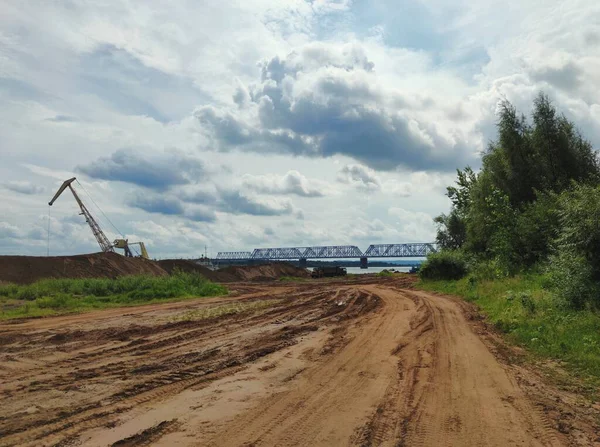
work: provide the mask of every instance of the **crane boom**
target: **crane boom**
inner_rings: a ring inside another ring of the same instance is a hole
[[[49,206],[52,206],[59,196],[63,193],[66,188],[70,189],[75,199],[81,210],[81,214],[85,217],[86,221],[90,227],[100,247],[103,252],[114,252],[114,248],[96,221],[81,200],[71,185],[76,179],[75,177],[67,180],[63,183],[49,203]]]

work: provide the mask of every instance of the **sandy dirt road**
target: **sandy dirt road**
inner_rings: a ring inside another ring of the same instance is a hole
[[[458,300],[410,289],[410,279],[365,277],[360,279],[289,284],[234,284],[232,296],[199,300],[0,325],[0,379],[2,383],[0,415],[0,445],[121,446],[155,445],[168,446],[276,446],[348,445],[365,446],[534,446],[595,445],[596,427],[584,421],[562,431],[548,402],[562,399],[531,375],[498,359],[491,344],[471,320],[466,305]],[[529,389],[543,390],[541,398]]]

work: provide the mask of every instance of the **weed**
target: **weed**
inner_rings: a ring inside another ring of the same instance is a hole
[[[286,282],[303,282],[307,280],[307,278],[301,277],[285,276],[283,276],[279,278],[279,281]]]
[[[0,284],[0,301],[5,304],[11,301],[11,308],[3,311],[0,317],[4,319],[28,316],[41,316],[69,312],[142,304],[173,299],[222,295],[227,293],[227,289],[223,286],[209,281],[199,274],[176,272],[172,275],[163,277],[143,276],[130,276],[113,279],[47,279],[28,285]]]
[[[518,297],[523,307],[529,314],[533,314],[534,313],[536,308],[535,301],[533,300],[531,295],[529,291],[518,292]]]

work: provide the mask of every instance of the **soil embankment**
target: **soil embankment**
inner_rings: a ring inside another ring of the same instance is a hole
[[[549,383],[539,372],[511,363],[509,352],[493,335],[464,301],[410,289],[412,278],[404,274],[385,279],[369,275],[337,281],[312,281],[297,283],[233,283],[230,296],[130,308],[125,312],[110,311],[0,324],[0,375],[2,403],[0,410],[0,446],[79,445],[235,446],[246,445],[326,446],[335,445],[374,446],[528,446],[597,445],[599,408]],[[236,307],[239,312],[223,313]]]
[[[311,276],[308,270],[294,266],[288,263],[279,262],[267,264],[244,266],[233,266],[218,270],[215,272],[223,276],[223,278],[230,277],[237,278],[232,281],[263,281],[275,279],[283,277],[294,277],[307,278]],[[223,282],[230,281],[224,279]]]
[[[231,276],[223,275],[218,271],[214,271],[206,267],[200,265],[190,260],[180,259],[165,259],[157,261],[158,265],[170,274],[178,270],[188,273],[198,273],[210,280],[216,282],[221,282],[234,281],[238,278]]]
[[[167,272],[154,262],[140,258],[127,258],[116,253],[96,253],[92,254],[54,257],[18,256],[0,256],[0,281],[21,284],[29,284],[41,279],[50,278],[115,278],[120,276],[141,275],[166,276]]]
[[[50,278],[115,278],[120,276],[139,275],[166,276],[176,270],[198,273],[212,281],[224,283],[228,282],[274,280],[284,276],[303,277],[310,276],[306,269],[302,269],[286,263],[276,263],[257,265],[229,267],[214,271],[189,260],[166,260],[154,261],[141,258],[128,258],[116,253],[96,253],[83,255],[52,257],[14,256],[0,256],[0,282],[6,282],[20,284],[29,284],[41,279]]]
[[[171,273],[176,270],[180,270],[186,272],[196,272],[204,276],[211,281],[225,283],[229,282],[260,281],[265,281],[277,279],[283,277],[295,277],[306,278],[310,277],[310,273],[305,269],[297,267],[291,264],[283,262],[242,266],[232,266],[216,270],[211,270],[192,261],[188,260],[182,260],[173,259],[157,261],[160,267]]]

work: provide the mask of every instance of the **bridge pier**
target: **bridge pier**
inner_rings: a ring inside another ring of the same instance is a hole
[[[300,258],[299,261],[299,267],[302,268],[307,268],[307,259],[305,258]]]
[[[363,269],[368,269],[368,258],[366,257],[361,257],[360,260],[360,268]]]

